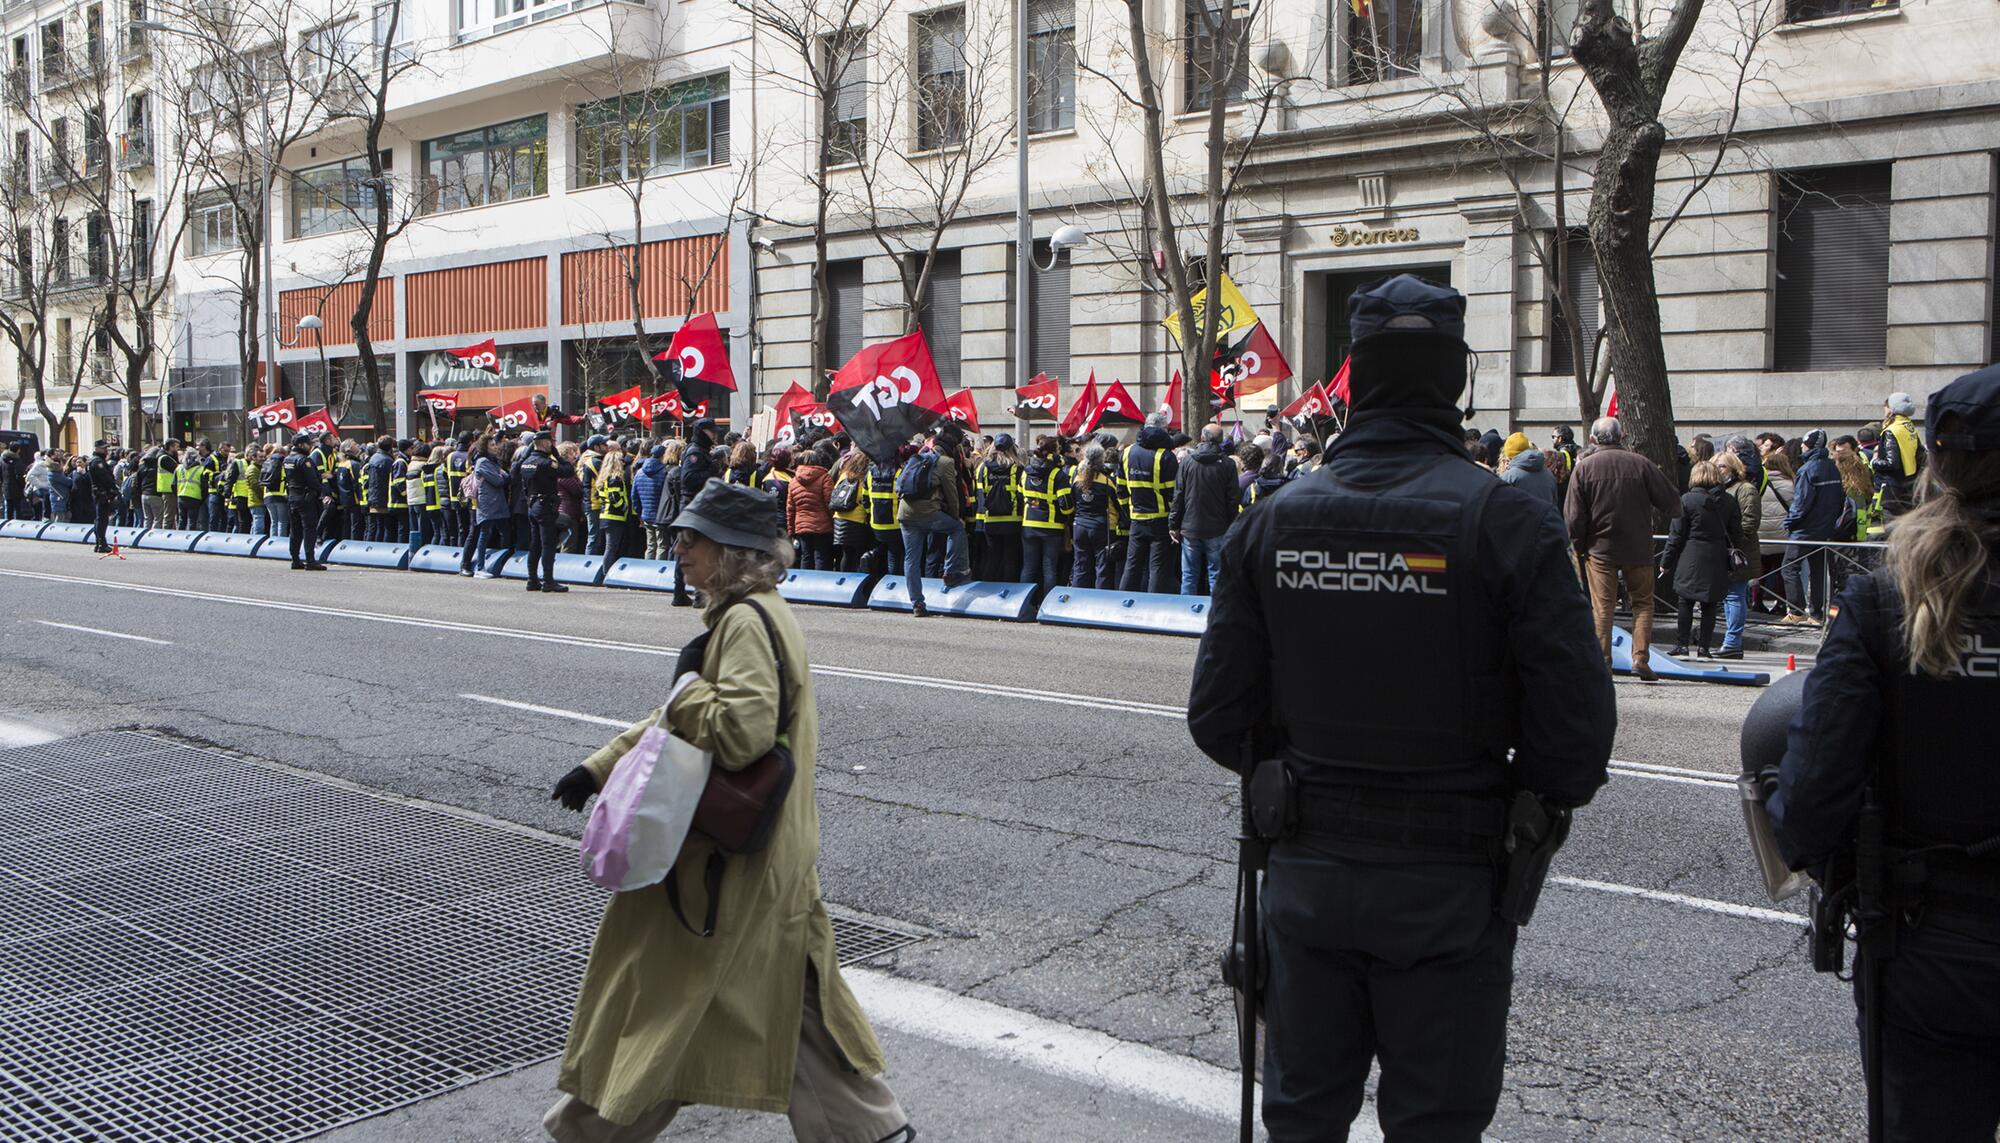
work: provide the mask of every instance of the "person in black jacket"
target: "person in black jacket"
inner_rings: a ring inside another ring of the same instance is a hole
[[[1194,672],[1187,717],[1194,744],[1224,767],[1255,766],[1260,818],[1271,826],[1261,928],[1267,984],[1263,1120],[1273,1143],[1344,1138],[1375,1058],[1382,1066],[1376,1110],[1387,1139],[1476,1141],[1490,1121],[1502,1089],[1513,958],[1522,909],[1501,914],[1502,885],[1537,886],[1531,864],[1500,880],[1509,851],[1552,848],[1566,812],[1589,801],[1605,780],[1616,720],[1612,693],[1558,515],[1547,501],[1503,484],[1468,460],[1456,432],[1467,371],[1463,295],[1407,274],[1366,286],[1350,298],[1352,416],[1320,475],[1285,485],[1229,531]],[[1509,818],[1534,828],[1524,847]]]
[[[390,492],[395,462],[393,438],[383,434],[375,443],[375,450],[365,463],[365,497],[366,527],[364,540],[386,542],[392,540]]]
[[[1663,560],[1680,602],[1676,644],[1668,654],[1675,657],[1687,655],[1695,608],[1700,607],[1699,641],[1696,645],[1702,658],[1708,658],[1717,609],[1729,594],[1734,570],[1732,561],[1744,543],[1740,507],[1733,493],[1727,490],[1728,476],[1714,461],[1705,460],[1691,465],[1689,491],[1682,496],[1682,514],[1671,522]]]
[[[1218,423],[1203,426],[1198,447],[1178,470],[1170,517],[1170,533],[1181,546],[1182,564],[1180,587],[1182,594],[1204,594],[1211,591],[1220,566],[1222,539],[1237,517],[1240,495],[1239,471],[1235,460],[1222,449],[1223,429]]]
[[[1991,850],[2000,832],[2000,767],[1994,766],[1992,742],[2000,732],[2000,365],[1958,378],[1926,402],[1929,455],[1918,504],[1891,526],[1883,568],[1848,579],[1813,669],[1807,673],[1766,809],[1781,853],[1791,869],[1810,871],[1832,902],[1848,901],[1880,876],[1883,897],[1857,900],[1850,911],[1860,927],[1855,980],[1871,1093],[1871,1137],[1897,1143],[1991,1141],[2000,1122],[2000,861]],[[1882,839],[1881,863],[1861,870],[1863,836]]]
[[[105,534],[118,503],[119,490],[107,456],[109,441],[100,439],[94,443],[92,455],[87,465],[87,488],[78,488],[77,495],[90,495],[93,505],[94,538],[95,551],[106,554],[112,550]]]
[[[1838,468],[1828,456],[1825,431],[1813,430],[1804,437],[1805,456],[1796,478],[1793,502],[1784,522],[1788,538],[1796,542],[1786,544],[1782,576],[1787,600],[1793,609],[1803,601],[1811,616],[1790,609],[1781,621],[1794,623],[1819,622],[1824,619],[1829,591],[1827,549],[1815,542],[1837,539],[1845,495]]]
[[[719,474],[710,452],[715,443],[715,422],[704,418],[692,424],[687,446],[683,453],[676,480],[670,483],[677,485],[680,505],[691,504],[703,487]],[[684,574],[677,559],[672,606],[689,608],[694,602],[686,590]]]
[[[1170,506],[1179,466],[1163,412],[1150,413],[1134,444],[1124,450],[1118,471],[1126,502],[1130,505],[1130,532],[1126,562],[1119,588],[1124,591],[1171,592],[1171,559],[1177,544],[1171,539]]]
[[[326,570],[317,559],[319,527],[323,511],[333,506],[333,497],[328,489],[310,436],[301,433],[293,441],[290,453],[283,461],[284,480],[291,519],[289,546],[292,570]]]
[[[549,593],[567,593],[568,587],[554,580],[554,559],[556,554],[559,500],[558,486],[564,461],[556,456],[553,430],[528,435],[529,447],[525,448],[514,467],[516,499],[525,503],[530,526],[527,565],[527,590]]]

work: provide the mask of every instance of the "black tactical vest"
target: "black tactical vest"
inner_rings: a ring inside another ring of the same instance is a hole
[[[1477,567],[1478,525],[1497,480],[1462,457],[1443,456],[1407,479],[1383,488],[1345,486],[1328,467],[1302,479],[1258,507],[1267,517],[1259,549],[1251,554],[1272,646],[1273,708],[1301,782],[1310,787],[1393,773],[1415,775],[1491,767],[1495,784],[1503,781],[1510,710],[1504,625]]]
[[[1945,679],[1909,672],[1897,638],[1900,609],[1893,583],[1876,578],[1879,623],[1870,642],[1891,689],[1878,741],[1885,799],[1891,815],[1892,837],[1905,844],[1972,844],[2000,835],[2000,765],[1996,765],[1995,729],[2000,709],[2000,566],[1989,566],[1989,579],[1972,609],[1973,631],[1963,639],[1957,673]]]

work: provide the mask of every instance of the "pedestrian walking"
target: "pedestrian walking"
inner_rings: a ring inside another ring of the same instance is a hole
[[[676,893],[659,886],[614,895],[599,926],[557,1081],[563,1095],[545,1116],[544,1128],[559,1143],[639,1143],[659,1137],[684,1105],[701,1104],[787,1113],[800,1141],[914,1143],[916,1134],[891,1089],[879,1078],[886,1065],[869,1023],[843,980],[815,866],[819,842],[814,790],[818,721],[804,637],[777,588],[791,556],[773,496],[748,487],[717,483],[698,495],[677,518],[677,561],[704,597],[704,633],[683,649],[664,717],[669,728],[729,769],[745,768],[780,744],[789,747],[797,771],[766,849],[726,858],[700,834],[690,835],[672,875]],[[557,786],[557,797],[574,810],[605,784],[619,758],[662,716],[658,711],[591,756]],[[689,916],[711,918],[713,936],[700,936],[676,905],[684,897]]]
[[[1671,523],[1663,561],[1679,602],[1676,643],[1669,654],[1676,657],[1688,654],[1697,606],[1699,610],[1699,639],[1694,645],[1702,658],[1709,657],[1717,607],[1726,600],[1745,539],[1737,498],[1727,490],[1727,475],[1712,459],[1691,464],[1690,490],[1681,497],[1681,514]]]
[[[1993,767],[1991,743],[2000,730],[2000,365],[1959,378],[1931,395],[1926,404],[1930,458],[1916,503],[1889,530],[1883,569],[1850,578],[1803,691],[1767,808],[1784,860],[1820,881],[1822,900],[1842,904],[1858,928],[1855,980],[1869,1093],[1870,1137],[1893,1143],[1987,1143],[2000,1125],[2000,882],[1990,850],[2000,833],[2000,771]]]
[[[1566,501],[1564,519],[1584,571],[1604,662],[1610,664],[1614,613],[1621,579],[1632,603],[1632,661],[1634,674],[1645,682],[1658,681],[1648,661],[1654,612],[1654,565],[1651,542],[1653,512],[1676,518],[1681,511],[1680,494],[1652,462],[1626,447],[1622,426],[1616,418],[1604,417],[1591,426],[1593,449],[1578,462]]]
[[[1194,743],[1216,762],[1245,774],[1259,834],[1268,846],[1262,919],[1239,936],[1267,956],[1245,965],[1239,980],[1266,973],[1263,1121],[1273,1143],[1344,1139],[1374,1062],[1381,1064],[1376,1107],[1385,1138],[1474,1143],[1491,1120],[1502,1089],[1514,946],[1569,814],[1604,784],[1615,722],[1612,694],[1554,507],[1476,467],[1456,434],[1467,376],[1463,295],[1405,274],[1366,286],[1351,298],[1350,419],[1318,478],[1294,482],[1247,514],[1228,535],[1193,678],[1187,720]],[[1328,654],[1334,644],[1366,652]]]

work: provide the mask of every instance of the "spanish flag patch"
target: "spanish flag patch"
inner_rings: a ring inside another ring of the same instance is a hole
[[[1444,573],[1447,569],[1447,561],[1445,555],[1432,553],[1407,553],[1402,553],[1404,562],[1410,571],[1418,573]]]

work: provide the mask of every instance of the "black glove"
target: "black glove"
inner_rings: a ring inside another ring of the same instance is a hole
[[[713,631],[705,630],[686,644],[679,653],[673,677],[676,680],[690,671],[699,673],[703,664],[706,649]]]
[[[552,794],[552,800],[559,801],[568,810],[580,812],[590,796],[599,791],[596,780],[588,767],[577,766],[567,773],[556,785]]]

